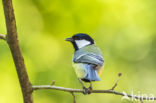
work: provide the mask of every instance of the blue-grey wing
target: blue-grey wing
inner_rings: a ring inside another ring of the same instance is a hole
[[[76,63],[83,63],[92,64],[98,66],[102,66],[104,62],[104,61],[103,57],[92,53],[88,54],[84,54],[80,55],[72,60]]]

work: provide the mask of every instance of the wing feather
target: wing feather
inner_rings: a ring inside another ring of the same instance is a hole
[[[83,63],[92,64],[98,66],[102,66],[104,62],[104,61],[103,57],[100,56],[95,54],[89,53],[90,54],[85,54],[81,55],[76,58],[75,57],[73,61],[76,63]]]

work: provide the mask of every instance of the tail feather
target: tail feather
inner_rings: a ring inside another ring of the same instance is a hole
[[[86,68],[86,72],[87,70],[85,77],[83,78],[91,81],[100,81],[100,78],[99,77],[96,69],[94,69],[92,65],[88,65],[87,63]]]

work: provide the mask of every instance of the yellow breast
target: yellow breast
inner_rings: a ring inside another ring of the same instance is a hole
[[[84,78],[86,76],[87,72],[85,67],[84,64],[80,63],[73,63],[73,66],[75,70],[76,74],[78,77],[79,78]]]

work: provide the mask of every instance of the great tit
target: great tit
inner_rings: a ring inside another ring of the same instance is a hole
[[[71,42],[75,50],[73,58],[73,66],[75,69],[76,74],[79,79],[80,82],[84,90],[84,94],[88,93],[89,95],[89,91],[92,90],[92,86],[91,81],[100,81],[99,75],[101,74],[101,71],[103,67],[104,63],[104,59],[100,50],[96,45],[94,41],[89,35],[82,33],[78,33],[69,38],[67,38],[64,40]],[[87,88],[83,85],[82,81],[91,83],[89,88]]]

